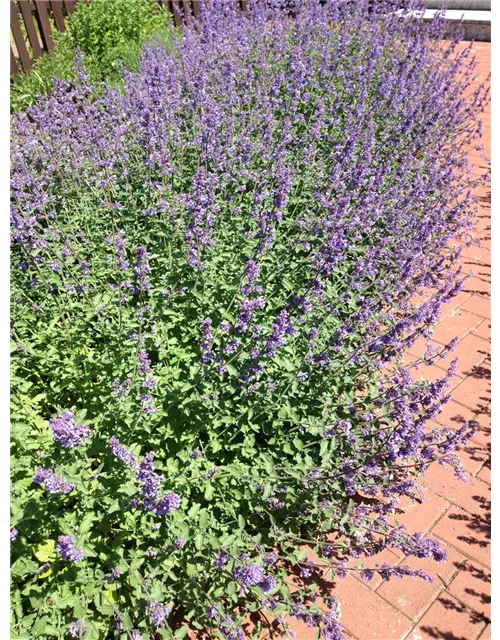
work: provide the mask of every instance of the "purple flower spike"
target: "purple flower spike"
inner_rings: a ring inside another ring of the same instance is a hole
[[[163,603],[156,601],[148,604],[148,609],[149,615],[153,623],[157,627],[162,626],[170,612],[170,608],[166,607]]]
[[[59,536],[58,541],[56,548],[59,553],[60,553],[63,560],[68,560],[74,563],[81,561],[84,557],[84,551],[76,549],[72,535],[65,535],[63,536]]]
[[[161,499],[156,509],[157,515],[163,515],[168,514],[176,510],[180,507],[181,501],[181,497],[173,492],[170,492],[165,496]]]
[[[91,430],[85,426],[76,424],[74,420],[74,415],[72,410],[65,411],[65,413],[58,417],[50,420],[50,425],[54,439],[65,448],[72,448],[83,444],[84,440],[90,436]]]

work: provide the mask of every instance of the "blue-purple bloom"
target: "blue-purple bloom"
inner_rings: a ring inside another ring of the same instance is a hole
[[[148,609],[149,615],[153,623],[157,627],[162,626],[170,612],[170,608],[166,607],[163,603],[156,601],[148,604]]]
[[[174,542],[173,547],[175,550],[179,550],[183,549],[186,544],[186,540],[185,539],[181,537],[182,538],[177,539],[175,543]]]
[[[69,535],[58,536],[58,544],[57,542],[56,550],[60,553],[63,560],[68,560],[74,563],[81,561],[84,557],[84,551],[76,548],[73,537]]]
[[[218,569],[222,569],[226,566],[229,561],[230,557],[229,553],[227,553],[227,551],[221,549],[216,553],[215,560],[215,565]]]
[[[74,415],[72,410],[68,410],[60,416],[50,420],[50,425],[54,439],[65,448],[72,448],[83,444],[84,440],[90,436],[91,430],[86,426],[76,424],[74,420]]]
[[[52,469],[46,469],[39,467],[33,479],[34,482],[38,484],[44,484],[45,489],[50,493],[59,494],[69,494],[76,486],[76,484],[67,482],[64,477],[55,475]]]
[[[156,507],[156,511],[157,515],[163,515],[168,514],[176,510],[180,507],[181,503],[181,496],[172,492],[170,492],[160,499]]]
[[[135,468],[137,464],[137,456],[131,453],[121,444],[117,438],[113,436],[109,442],[110,447],[113,455],[130,467]]]
[[[84,626],[82,618],[72,622],[68,630],[69,635],[74,638],[81,638],[86,634],[87,630]]]

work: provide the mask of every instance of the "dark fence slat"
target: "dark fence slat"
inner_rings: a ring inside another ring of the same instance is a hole
[[[17,62],[12,49],[12,45],[11,44],[10,53],[10,75],[17,75],[19,70]]]
[[[180,0],[171,0],[174,16],[174,22],[176,26],[181,26],[182,24],[182,18],[181,13]]]
[[[35,15],[36,15],[44,47],[48,51],[54,50],[54,44],[50,22],[48,16],[48,8],[47,3],[42,0],[34,0],[35,5],[37,10]]]
[[[183,0],[184,20],[187,23],[185,24],[189,23],[191,16],[190,0]]]
[[[11,2],[10,9],[10,24],[16,47],[23,69],[27,71],[31,69],[32,63],[25,43],[23,34],[20,27],[18,15],[18,10],[15,4]]]
[[[247,0],[241,0],[241,7],[243,11],[247,11],[248,9],[248,4]]]
[[[63,0],[51,0],[50,3],[52,10],[56,27],[59,32],[65,32],[66,28],[64,16],[62,9],[63,5]]]
[[[195,17],[197,17],[199,14],[201,10],[201,0],[192,0],[193,12]]]
[[[64,5],[68,14],[70,14],[74,12],[76,3],[76,0],[64,0]]]
[[[33,19],[34,19],[33,13],[35,10],[35,5],[29,0],[22,0],[18,5],[21,11],[29,41],[35,58],[41,58],[43,51],[39,41],[39,36],[35,28]]]

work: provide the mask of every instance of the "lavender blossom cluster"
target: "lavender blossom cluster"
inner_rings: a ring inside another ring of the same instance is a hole
[[[140,463],[137,463],[137,457],[126,450],[120,443],[116,437],[112,437],[109,444],[113,455],[132,468],[135,473],[135,477],[141,488],[142,500],[144,506],[147,511],[156,513],[161,516],[168,514],[176,510],[181,506],[182,498],[178,494],[171,492],[161,496],[161,484],[164,479],[164,477],[156,473],[155,469],[153,452],[148,452]],[[134,498],[135,503],[138,501]]]

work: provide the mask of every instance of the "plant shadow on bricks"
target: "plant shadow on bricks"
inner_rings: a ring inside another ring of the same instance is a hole
[[[477,196],[478,200],[483,203],[491,203],[491,190],[486,193],[486,194]]]
[[[489,544],[488,540],[491,540],[491,501],[488,500],[481,496],[474,496],[473,498],[478,504],[480,510],[485,512],[480,514],[470,514],[465,512],[458,514],[450,514],[449,519],[466,523],[466,528],[470,531],[470,535],[458,535],[457,537],[460,541],[465,542],[470,545],[486,548]],[[475,537],[474,533],[481,534],[481,539]]]
[[[471,625],[478,625],[475,637],[479,634],[479,624],[487,622],[487,619],[482,615],[473,611],[456,600],[443,595],[439,600],[444,609],[454,612],[457,614],[463,614],[465,613],[469,615],[469,620]],[[430,637],[442,640],[470,640],[470,638],[461,634],[459,630],[456,632],[444,631],[440,628],[423,625],[419,629],[424,632]]]
[[[477,566],[471,565],[467,565],[464,570],[464,572],[468,573],[472,582],[482,582],[486,585],[491,585],[491,575],[485,570]],[[473,598],[479,603],[489,608],[491,604],[491,597],[489,593],[484,593],[480,591],[475,587],[467,587],[464,589],[464,593]]]

